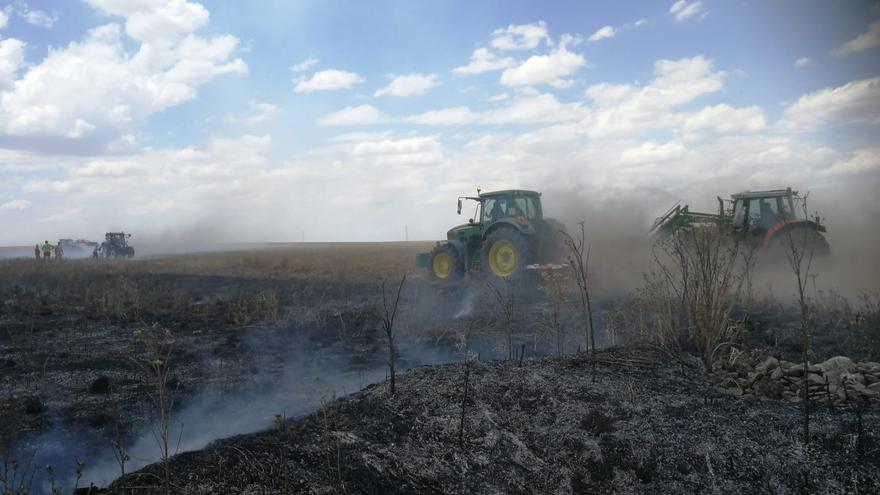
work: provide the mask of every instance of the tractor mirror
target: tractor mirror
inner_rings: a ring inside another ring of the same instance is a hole
[[[457,208],[457,212],[460,216],[461,213],[462,207],[462,202],[460,198],[458,199]]]

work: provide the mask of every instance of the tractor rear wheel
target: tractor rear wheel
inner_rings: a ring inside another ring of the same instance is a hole
[[[428,268],[431,279],[435,281],[451,282],[459,280],[463,277],[464,269],[460,256],[456,248],[449,244],[442,244],[437,246],[431,251],[428,264]]]
[[[533,251],[530,244],[524,235],[511,228],[501,228],[489,234],[483,244],[481,260],[483,272],[490,276],[498,278],[515,278],[521,276],[525,270],[526,265],[532,263]]]
[[[830,246],[826,238],[815,229],[801,226],[797,226],[779,232],[774,236],[762,257],[772,262],[786,262],[792,249],[804,252],[805,259],[827,259],[830,255]]]

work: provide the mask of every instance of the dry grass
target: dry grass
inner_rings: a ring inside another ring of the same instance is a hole
[[[398,278],[402,272],[414,272],[415,254],[431,250],[433,243],[428,241],[415,242],[278,244],[249,250],[197,253],[127,261],[105,260],[73,260],[60,263],[35,261],[30,259],[11,260],[0,262],[0,276],[12,277],[32,275],[37,272],[60,282],[90,272],[99,272],[122,275],[144,273],[159,274],[210,275],[255,278],[313,280],[373,281],[385,278]]]
[[[309,280],[320,279],[354,281],[369,281],[392,277],[397,278],[400,273],[414,269],[415,254],[431,250],[432,242],[389,242],[385,243],[315,243],[284,245],[258,250],[187,254],[155,260],[136,261],[134,265],[152,273],[170,273],[200,275],[218,275],[244,277]]]

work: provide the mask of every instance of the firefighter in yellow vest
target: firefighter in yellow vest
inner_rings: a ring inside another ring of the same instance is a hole
[[[43,245],[42,246],[43,258],[46,259],[50,259],[51,253],[53,249],[53,247],[49,242],[48,244],[48,240],[45,240]]]

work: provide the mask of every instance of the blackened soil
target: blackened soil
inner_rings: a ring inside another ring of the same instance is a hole
[[[880,414],[865,411],[860,433],[853,410],[814,410],[810,445],[802,442],[800,409],[795,405],[772,401],[750,401],[719,394],[705,383],[699,365],[688,357],[676,358],[644,348],[615,348],[599,353],[596,380],[592,382],[589,356],[526,359],[522,363],[498,361],[415,368],[398,379],[396,395],[390,395],[386,382],[330,403],[314,413],[263,432],[221,440],[203,450],[173,457],[168,478],[158,463],[114,483],[107,493],[122,493],[136,485],[143,492],[162,492],[166,485],[178,493],[758,493],[877,493],[880,488]]]

